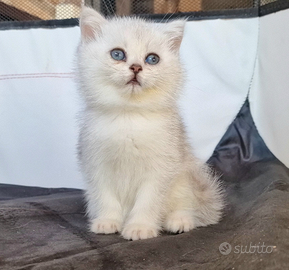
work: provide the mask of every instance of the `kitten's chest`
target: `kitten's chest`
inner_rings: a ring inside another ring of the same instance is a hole
[[[114,116],[103,116],[96,119],[95,136],[96,140],[100,147],[106,151],[112,151],[112,153],[131,154],[141,154],[141,153],[157,147],[160,145],[160,141],[165,139],[165,131],[161,120],[157,116],[153,117],[148,117],[136,115],[118,115]]]

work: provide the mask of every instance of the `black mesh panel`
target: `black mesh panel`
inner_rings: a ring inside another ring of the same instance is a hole
[[[20,21],[43,20],[48,20],[61,19],[74,18],[78,17],[81,5],[81,0],[0,0],[0,21]]]
[[[260,15],[263,7],[271,12],[276,12],[289,6],[289,0],[0,0],[0,21],[25,21],[65,19],[78,17],[82,2],[92,7],[106,15],[120,15],[143,14],[177,14],[195,12],[212,12],[221,11],[223,15],[228,11],[239,10],[261,9]]]

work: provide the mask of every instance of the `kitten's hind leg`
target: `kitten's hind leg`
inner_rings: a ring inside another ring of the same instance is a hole
[[[190,168],[176,179],[170,189],[169,196],[167,215],[164,224],[165,230],[175,233],[179,233],[188,231],[196,227],[209,225],[217,223],[221,216],[221,211],[224,205],[222,192],[216,180],[212,175],[206,165],[203,165],[195,162]]]
[[[165,230],[174,233],[178,233],[187,232],[191,230],[195,227],[193,209],[191,201],[191,197],[193,196],[192,191],[186,178],[184,173],[177,177],[170,188],[167,199],[167,208],[166,215],[163,226]]]
[[[192,211],[184,210],[175,210],[173,211],[167,215],[164,226],[165,230],[174,233],[178,233],[187,232],[191,230],[195,227],[193,217]]]

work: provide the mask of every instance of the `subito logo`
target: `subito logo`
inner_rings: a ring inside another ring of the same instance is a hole
[[[219,250],[222,255],[227,255],[231,253],[232,248],[230,244],[226,242],[225,242],[221,244],[220,243]]]

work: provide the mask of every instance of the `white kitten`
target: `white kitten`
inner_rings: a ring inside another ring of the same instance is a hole
[[[212,177],[207,167],[192,155],[177,107],[177,100],[182,84],[182,67],[179,60],[179,49],[182,39],[185,22],[181,20],[165,24],[152,23],[136,18],[114,18],[108,21],[91,8],[83,7],[80,22],[82,39],[78,51],[78,64],[79,90],[87,105],[82,115],[79,145],[79,158],[87,183],[86,199],[88,216],[91,222],[91,231],[106,234],[120,232],[124,238],[135,240],[156,237],[162,229],[176,233],[186,232],[198,226],[204,226],[217,223],[220,219],[223,206],[223,200],[217,180]]]

